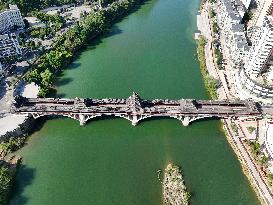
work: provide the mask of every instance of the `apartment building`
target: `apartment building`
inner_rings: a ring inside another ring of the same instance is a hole
[[[15,26],[19,27],[23,27],[25,26],[20,11],[16,5],[9,5],[9,9],[7,9],[1,12],[0,15],[0,33],[2,33],[11,30]]]
[[[242,1],[242,3],[245,7],[245,9],[248,9],[252,0],[239,0],[241,3]]]
[[[232,0],[232,4],[233,4],[235,9],[237,10],[240,15],[241,18],[243,18],[249,7],[252,0]]]
[[[230,59],[233,67],[238,67],[244,63],[245,55],[248,52],[249,48],[247,43],[244,29],[244,25],[241,23],[243,18],[243,15],[238,12],[236,5],[233,1],[229,0],[220,0],[218,5],[219,9],[219,11],[217,15],[217,20],[219,25],[221,29],[221,35],[224,41],[223,46],[222,44],[223,51],[226,55],[227,53],[227,58]]]
[[[267,67],[272,54],[273,48],[273,17],[271,16],[265,16],[264,19],[262,26],[256,33],[253,42],[253,44],[246,58],[245,69],[247,74],[250,75],[259,76]]]
[[[20,47],[17,39],[15,34],[3,34],[5,35],[0,35],[0,60],[1,58],[10,57],[17,57],[18,55],[22,55],[22,51]]]
[[[219,22],[223,27],[228,26],[231,24],[240,24],[242,20],[241,16],[237,10],[234,7],[231,1],[232,0],[220,0],[218,4],[219,10],[218,16],[220,21]]]
[[[251,26],[254,27],[262,27],[265,16],[272,14],[273,8],[273,0],[257,0],[257,8],[253,15],[252,22]]]

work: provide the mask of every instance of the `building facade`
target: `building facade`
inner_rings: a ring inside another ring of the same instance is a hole
[[[271,16],[266,16],[265,15],[264,20],[262,27],[258,30],[257,30],[255,35],[253,39],[253,44],[247,56],[245,66],[246,74],[251,75],[259,76],[267,67],[272,54],[273,46],[273,17]]]
[[[15,57],[22,55],[22,51],[20,47],[17,39],[15,34],[3,34],[5,35],[0,35],[0,59],[4,58]]]
[[[221,30],[221,35],[224,41],[222,48],[227,55],[227,57],[231,62],[233,67],[240,67],[244,62],[245,57],[245,53],[247,53],[249,49],[246,39],[244,28],[244,26],[242,23],[243,15],[245,14],[240,14],[236,6],[233,1],[229,0],[220,0],[218,4],[219,12],[217,13],[217,17],[218,25],[220,26]]]
[[[252,0],[238,0],[241,1],[243,5],[244,5],[246,9],[248,9]]]
[[[16,26],[19,27],[23,28],[25,26],[20,11],[16,5],[9,5],[9,9],[5,10],[0,13],[0,33],[2,33],[10,30]]]
[[[257,2],[257,6],[256,13],[255,11],[252,21],[252,25],[250,26],[257,27],[262,27],[263,25],[264,20],[265,16],[272,14],[273,8],[273,0],[258,0]]]
[[[263,84],[261,84],[250,78],[246,73],[244,69],[241,69],[240,71],[236,73],[235,78],[235,91],[237,92],[237,96],[241,99],[251,99],[265,103],[272,103],[273,93],[273,89],[271,86],[267,86]]]

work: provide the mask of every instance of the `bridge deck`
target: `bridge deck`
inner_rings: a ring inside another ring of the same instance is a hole
[[[37,113],[41,112],[46,113],[88,113],[92,114],[96,113],[105,114],[117,113],[122,114],[139,114],[141,115],[146,114],[155,115],[159,114],[164,115],[194,115],[207,114],[215,116],[243,116],[260,115],[261,113],[256,104],[249,101],[222,101],[200,100],[185,99],[177,100],[165,100],[161,99],[149,100],[142,100],[135,94],[127,99],[114,99],[110,98],[106,99],[77,99],[32,98],[21,98],[21,100],[17,100],[14,104],[11,109],[13,113]]]

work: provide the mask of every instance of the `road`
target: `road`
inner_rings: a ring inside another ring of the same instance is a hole
[[[228,132],[229,136],[228,136],[233,142],[233,143],[237,150],[244,164],[248,169],[247,169],[253,182],[254,182],[260,194],[260,195],[263,199],[268,205],[272,205],[273,203],[273,198],[270,191],[265,182],[254,162],[253,158],[251,156],[248,152],[243,142],[242,143],[242,138],[245,138],[244,134],[240,129],[239,136],[235,136],[235,134],[229,129],[230,125],[231,122],[227,120],[224,120],[225,127]]]
[[[208,12],[209,10],[209,4],[205,4],[204,8],[201,12],[200,16],[203,18],[197,19],[203,21],[198,23],[199,27],[198,27],[202,35],[206,37],[208,43],[205,48],[206,56],[206,64],[209,74],[215,78],[220,80],[223,86],[218,92],[220,94],[218,98],[223,99],[229,98],[232,99],[236,92],[234,84],[234,73],[229,61],[225,66],[225,70],[218,70],[214,64],[213,57],[213,53],[211,47],[212,37],[212,33],[209,24]],[[273,198],[269,189],[263,178],[260,174],[251,156],[248,152],[246,148],[241,140],[242,138],[236,136],[231,132],[230,127],[230,121],[226,120],[223,121],[225,125],[225,129],[228,133],[228,138],[233,142],[231,142],[234,146],[234,150],[237,154],[242,160],[242,163],[246,166],[251,178],[261,197],[268,205],[273,205]],[[263,112],[270,112],[267,107],[265,107]],[[224,44],[223,38],[220,38],[222,46]],[[226,53],[222,53],[225,59],[227,57]],[[227,80],[229,81],[230,85],[228,86]],[[240,130],[241,135],[244,133]],[[227,77],[226,80],[225,73]]]

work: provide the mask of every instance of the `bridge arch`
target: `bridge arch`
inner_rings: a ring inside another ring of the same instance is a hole
[[[35,119],[37,119],[44,116],[52,116],[50,115],[57,116],[61,116],[66,117],[79,121],[79,119],[74,115],[65,114],[55,113],[48,114],[46,113],[41,113],[37,114],[35,113],[31,113],[32,117]]]

